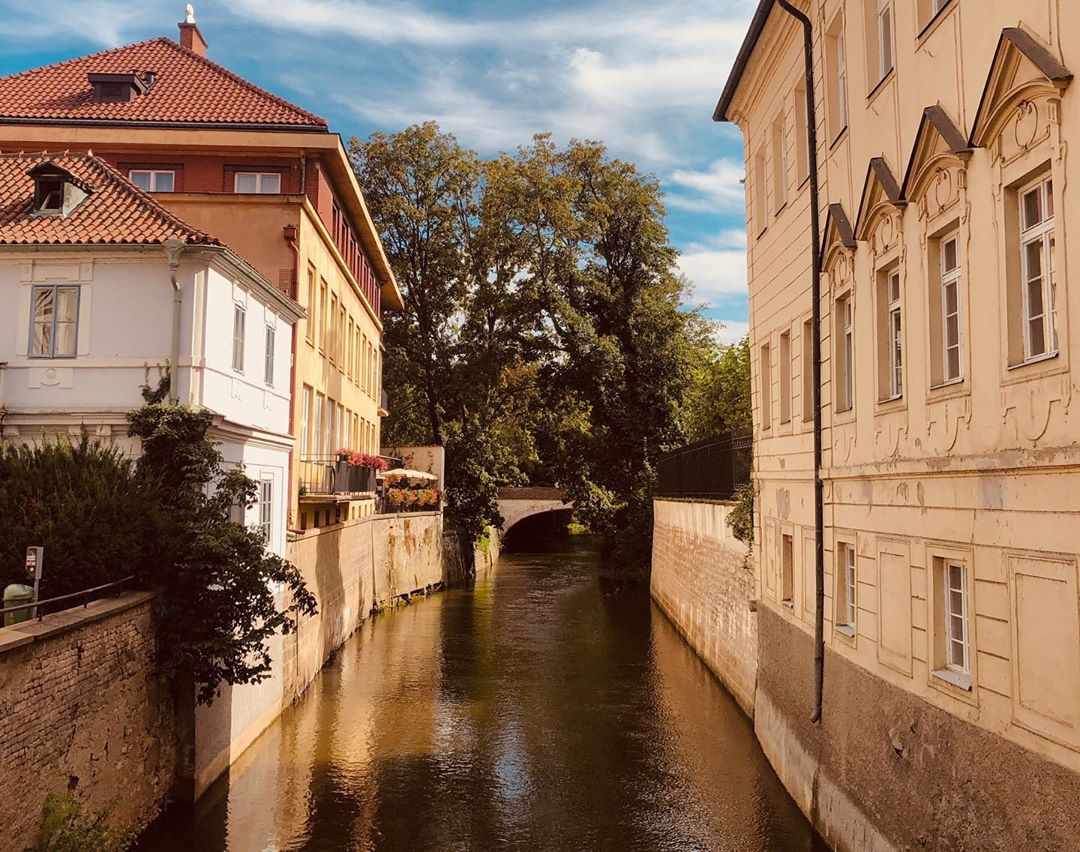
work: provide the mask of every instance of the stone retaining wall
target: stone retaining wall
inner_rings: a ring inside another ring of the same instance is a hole
[[[0,824],[0,851],[21,852],[34,838],[46,794],[68,794],[92,814],[107,814],[110,825],[136,831],[157,815],[173,785],[176,766],[175,721],[171,697],[154,674],[155,642],[149,593],[128,593],[119,598],[92,602],[87,606],[0,630]]]

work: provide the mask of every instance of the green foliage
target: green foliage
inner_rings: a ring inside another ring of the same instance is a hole
[[[741,485],[736,491],[733,507],[727,518],[727,523],[736,538],[752,550],[753,542],[755,489],[752,482]]]
[[[705,440],[729,433],[735,435],[748,434],[752,429],[749,337],[745,336],[739,343],[717,346],[697,373],[686,408],[686,421],[688,436],[691,441]]]
[[[277,632],[289,633],[294,625],[292,611],[313,615],[317,607],[297,568],[266,549],[261,531],[231,522],[230,513],[234,504],[249,507],[255,503],[257,484],[237,469],[223,471],[221,455],[207,435],[212,420],[209,412],[166,402],[167,378],[156,390],[144,388],[145,405],[129,414],[131,434],[141,439],[143,451],[136,466],[140,477],[155,485],[164,520],[157,540],[158,558],[147,564],[147,581],[162,590],[156,601],[157,621],[162,633],[160,666],[166,675],[191,674],[199,687],[198,700],[211,702],[223,681],[230,684],[259,682],[268,675],[271,663],[266,643]]]
[[[116,831],[107,826],[104,816],[87,813],[82,806],[69,795],[48,794],[43,804],[41,820],[33,844],[26,852],[86,852],[90,850],[97,852],[124,852],[131,848],[134,839],[130,834]]]
[[[23,568],[26,548],[38,544],[46,549],[40,592],[43,597],[55,597],[117,580],[138,570],[150,557],[160,520],[154,490],[135,474],[135,465],[116,448],[82,439],[75,443],[65,439],[49,439],[38,445],[0,445],[0,550],[0,586],[27,582]]]

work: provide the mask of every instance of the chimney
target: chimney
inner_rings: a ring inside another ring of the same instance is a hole
[[[185,20],[178,24],[180,32],[179,41],[180,45],[200,56],[206,57],[208,45],[195,22],[194,10],[192,4],[187,4]]]

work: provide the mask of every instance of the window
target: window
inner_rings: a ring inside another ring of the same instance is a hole
[[[310,427],[311,410],[313,391],[310,386],[304,384],[302,394],[301,426],[300,445],[299,449],[301,457],[308,454],[311,450],[310,443],[311,438]]]
[[[355,339],[353,356],[354,362],[353,368],[354,382],[358,387],[361,383],[362,379],[361,371],[362,355],[362,344],[361,340],[362,336],[358,325],[355,331]]]
[[[846,411],[852,409],[854,388],[853,381],[854,338],[853,321],[853,307],[850,294],[836,300],[836,336],[837,340],[836,353],[836,376],[837,390],[836,407],[837,411]]]
[[[147,192],[174,192],[175,174],[173,170],[147,170],[139,169],[129,171],[129,179],[138,187]]]
[[[78,331],[79,286],[52,285],[48,286],[34,286],[32,293],[32,313],[29,345],[28,349],[30,357],[41,358],[72,358],[76,356]]]
[[[846,128],[848,120],[847,104],[848,94],[846,51],[844,41],[844,27],[842,15],[837,15],[826,34],[827,68],[827,83],[829,126],[834,139]]]
[[[879,275],[878,316],[879,360],[879,399],[885,401],[899,399],[903,394],[903,355],[901,285],[900,270],[898,266],[894,266]]]
[[[768,430],[771,426],[771,367],[770,346],[766,344],[760,348],[760,391],[761,401],[760,405],[762,430]]]
[[[274,325],[268,324],[265,329],[265,349],[264,372],[264,381],[267,386],[273,386],[274,382],[274,372],[275,338],[276,334]]]
[[[272,478],[263,478],[260,482],[258,507],[259,511],[259,527],[265,543],[270,544],[272,533],[273,483]]]
[[[328,332],[328,338],[326,342],[326,352],[327,356],[332,362],[336,360],[337,350],[338,324],[337,323],[338,314],[337,307],[337,298],[336,294],[331,294],[330,299],[329,315],[327,321],[329,327]]]
[[[970,662],[971,656],[969,622],[969,589],[966,563],[958,559],[946,557],[935,557],[935,595],[937,602],[935,618],[935,673],[957,686],[970,689]]]
[[[326,447],[324,425],[324,413],[325,405],[324,396],[320,393],[315,393],[314,417],[314,421],[312,454],[317,458],[322,457],[332,451]]]
[[[320,294],[318,320],[318,342],[320,351],[325,352],[326,348],[327,323],[326,319],[327,315],[328,286],[325,279],[320,279]]]
[[[338,322],[338,326],[336,338],[337,348],[337,365],[340,372],[344,372],[345,364],[344,365],[346,346],[346,309],[342,301],[339,309]]]
[[[1034,185],[1020,191],[1020,256],[1024,359],[1025,363],[1057,353],[1055,271],[1054,263],[1055,245],[1053,188],[1051,178],[1042,178]]]
[[[766,228],[768,219],[767,214],[766,179],[766,169],[764,147],[755,154],[753,180],[755,196],[753,212],[759,236]]]
[[[951,0],[918,0],[918,24],[920,29],[924,28],[930,24],[938,14],[950,4]]]
[[[772,132],[774,194],[774,208],[777,212],[787,204],[787,152],[786,133],[783,112],[774,121]]]
[[[871,52],[869,67],[871,71],[872,78],[870,82],[872,87],[884,79],[893,68],[893,35],[892,0],[870,0],[874,8],[873,21],[875,30],[867,42]]]
[[[796,161],[796,173],[798,185],[802,185],[809,175],[809,154],[808,131],[809,122],[808,117],[805,83],[801,82],[796,85],[794,96],[795,121]]]
[[[837,561],[834,625],[837,630],[848,635],[854,635],[856,627],[857,585],[856,566],[856,550],[853,544],[843,542],[838,544]]]
[[[813,364],[813,323],[811,319],[803,322],[802,339],[802,414],[804,423],[814,419],[814,401],[813,397],[814,389]]]
[[[351,316],[348,320],[347,345],[346,361],[347,369],[347,375],[350,381],[354,378],[353,366],[354,360],[354,322]]]
[[[789,534],[782,534],[781,539],[781,566],[782,570],[781,583],[781,590],[782,602],[789,605],[793,605],[793,579],[794,575],[793,556],[793,537]]]
[[[338,433],[337,412],[336,413],[337,406],[334,400],[327,398],[326,402],[325,433],[326,455],[329,456],[335,453],[340,446]]]
[[[373,344],[369,343],[370,350],[369,359],[369,366],[370,372],[368,384],[369,394],[373,399],[375,395],[375,377],[376,363],[375,354],[376,350]]]
[[[961,356],[961,314],[959,234],[954,231],[931,242],[929,264],[931,271],[930,313],[931,327],[931,382],[934,387],[959,381],[962,377]]]
[[[780,423],[789,423],[791,419],[791,357],[790,332],[786,331],[780,334],[779,349],[780,407]]]
[[[259,194],[277,194],[281,192],[281,175],[277,173],[249,172],[236,172],[234,179],[234,191],[238,193]]]
[[[314,343],[314,331],[316,320],[317,311],[316,300],[316,276],[314,268],[308,267],[307,302],[308,316],[305,325],[306,340],[310,343]]]
[[[244,372],[244,357],[246,310],[243,305],[234,304],[234,321],[232,355],[232,369],[240,373]]]

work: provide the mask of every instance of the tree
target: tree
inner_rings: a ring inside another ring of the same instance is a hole
[[[292,631],[294,613],[315,614],[316,603],[295,566],[267,550],[262,532],[230,521],[232,506],[253,506],[258,485],[239,470],[222,470],[222,456],[207,435],[213,419],[211,412],[166,402],[169,381],[166,377],[157,389],[143,388],[145,405],[129,414],[130,433],[142,440],[142,454],[137,463],[138,475],[154,487],[163,518],[153,556],[144,567],[145,582],[161,590],[155,601],[158,628],[161,634],[159,666],[166,676],[194,676],[200,702],[212,702],[223,681],[230,684],[259,682],[268,675],[271,661],[266,642],[276,633]]]
[[[688,436],[694,441],[717,437],[726,433],[739,435],[749,433],[752,427],[749,337],[745,336],[737,343],[717,346],[696,375],[693,389],[687,401],[686,419]]]

